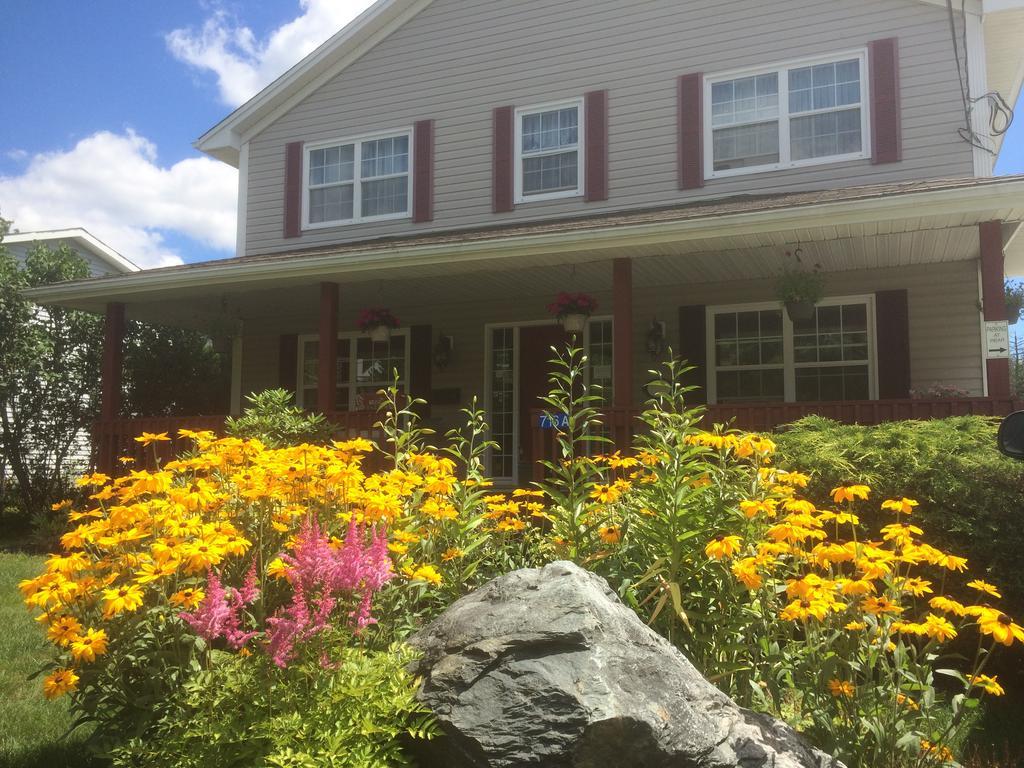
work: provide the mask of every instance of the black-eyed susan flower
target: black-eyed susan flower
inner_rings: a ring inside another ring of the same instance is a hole
[[[47,676],[43,682],[44,697],[51,700],[73,691],[78,688],[79,677],[73,669],[62,668],[56,670]]]

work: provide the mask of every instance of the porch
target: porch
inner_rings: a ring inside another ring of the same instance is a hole
[[[588,292],[600,305],[575,340],[590,356],[589,381],[604,388],[610,426],[619,445],[629,442],[650,370],[671,351],[694,365],[695,398],[707,400],[709,423],[731,420],[740,428],[769,429],[812,412],[863,425],[895,418],[929,418],[960,413],[999,415],[1011,409],[1008,359],[985,348],[985,324],[1005,322],[1003,290],[1007,246],[1024,244],[1015,236],[1024,211],[1024,179],[992,180],[782,195],[400,240],[349,244],[317,251],[262,255],[37,290],[39,300],[106,313],[102,417],[96,431],[98,461],[109,468],[117,454],[136,451],[132,438],[142,431],[175,433],[178,426],[219,428],[225,416],[136,421],[124,419],[120,409],[121,336],[126,317],[200,328],[231,342],[232,413],[240,413],[246,394],[278,386],[294,392],[297,405],[327,414],[341,435],[372,433],[376,392],[397,371],[401,389],[429,402],[425,422],[440,435],[463,421],[460,411],[474,400],[485,410],[500,448],[491,455],[491,474],[509,483],[528,479],[545,448],[535,426],[537,397],[546,391],[548,349],[568,339],[545,307],[559,291]],[[797,251],[825,277],[825,294],[809,320],[792,321],[775,296],[773,281]],[[366,307],[387,307],[402,320],[386,342],[374,341],[356,327],[356,316]],[[910,397],[938,383],[958,391],[956,399]]]

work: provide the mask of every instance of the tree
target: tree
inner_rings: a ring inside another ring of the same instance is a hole
[[[103,331],[101,319],[89,313],[54,307],[43,308],[22,298],[22,290],[64,280],[82,279],[89,276],[87,263],[64,244],[54,248],[40,244],[30,249],[22,265],[1,243],[10,225],[0,219],[0,463],[8,466],[16,481],[22,510],[31,512],[43,509],[65,488],[68,462],[82,433],[96,418],[99,401],[99,376]]]
[[[29,515],[43,512],[66,492],[77,451],[98,416],[103,333],[103,319],[92,313],[55,307],[42,308],[23,297],[22,290],[55,282],[89,278],[88,263],[65,244],[54,247],[40,243],[31,248],[22,264],[2,244],[10,223],[0,220],[0,473],[7,467],[14,477],[21,511]],[[126,330],[123,382],[125,393],[122,416],[154,416],[178,413],[199,414],[226,413],[230,368],[205,335],[196,331],[130,322]]]

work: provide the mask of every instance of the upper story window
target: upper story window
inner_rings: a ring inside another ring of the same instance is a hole
[[[706,159],[705,173],[708,178],[868,157],[868,118],[866,83],[866,53],[860,52],[825,60],[781,66],[777,68],[708,78],[705,82],[705,142],[711,149]]]
[[[411,208],[410,157],[410,132],[313,144],[306,146],[304,204],[304,223],[307,229],[373,220],[409,217]]]
[[[581,119],[583,111],[582,99],[570,102],[540,107],[520,109],[516,110],[516,202],[524,202],[562,197],[579,196],[583,194],[583,141]]]

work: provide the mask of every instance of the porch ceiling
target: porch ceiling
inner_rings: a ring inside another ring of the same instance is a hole
[[[979,255],[978,222],[1004,220],[1008,273],[1015,273],[1018,245],[1024,267],[1024,236],[1014,237],[1024,214],[1024,177],[998,179],[910,183],[884,193],[874,187],[739,200],[706,201],[698,205],[480,231],[438,234],[411,240],[349,244],[332,250],[251,257],[140,273],[126,278],[111,278],[56,285],[30,293],[38,301],[100,312],[107,302],[125,302],[130,317],[153,322],[216,329],[234,321],[293,313],[299,308],[315,314],[319,281],[341,283],[343,297],[357,295],[359,306],[383,302],[392,304],[455,301],[488,296],[549,295],[568,288],[596,292],[610,288],[610,259],[620,257],[634,258],[633,285],[642,288],[673,282],[706,283],[771,277],[786,264],[786,252],[801,248],[804,263],[818,264],[827,272],[975,259]]]

